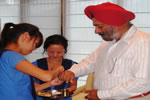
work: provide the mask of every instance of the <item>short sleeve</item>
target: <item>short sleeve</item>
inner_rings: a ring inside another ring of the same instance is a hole
[[[35,66],[39,66],[38,65],[37,61],[35,61],[31,63],[35,65]]]
[[[26,60],[23,55],[22,55],[19,53],[12,51],[5,51],[2,56],[2,59],[3,63],[4,63],[8,65],[13,68],[15,68],[18,63],[23,60]]]

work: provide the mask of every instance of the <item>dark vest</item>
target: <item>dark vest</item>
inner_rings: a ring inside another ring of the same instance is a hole
[[[46,58],[41,58],[43,59],[38,59],[37,61],[39,68],[46,70],[48,70],[48,66]],[[77,63],[75,62],[74,62],[71,60],[67,59],[63,59],[62,64],[62,65],[64,68],[64,70],[66,70],[70,69],[73,64],[73,63]],[[60,85],[54,86],[53,85],[53,89],[59,90],[60,89],[64,89],[65,85],[69,83],[65,83],[64,81],[64,83]],[[47,98],[43,98],[43,100],[60,100],[58,99],[53,99]],[[51,90],[52,88],[51,87],[46,89],[44,90]],[[46,82],[40,81],[40,85],[41,84]]]

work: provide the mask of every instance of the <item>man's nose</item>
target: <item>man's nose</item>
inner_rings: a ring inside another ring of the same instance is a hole
[[[58,56],[57,55],[57,53],[54,53],[54,57]]]
[[[101,29],[100,29],[97,27],[95,27],[95,33],[98,34],[102,32]]]

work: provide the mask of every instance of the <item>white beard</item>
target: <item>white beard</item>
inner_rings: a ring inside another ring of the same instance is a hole
[[[113,35],[113,39],[117,41],[119,39],[120,33],[118,32],[114,32]]]

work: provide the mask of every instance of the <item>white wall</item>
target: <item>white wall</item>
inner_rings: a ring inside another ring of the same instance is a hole
[[[26,22],[31,23],[38,26],[43,34],[44,38],[45,41],[45,38],[53,34],[62,34],[60,33],[60,29],[61,23],[60,25],[61,19],[61,13],[60,11],[61,7],[60,0],[25,0],[23,1],[22,2],[22,6],[21,4],[22,8],[22,22]],[[28,60],[33,61],[39,58],[41,58],[48,55],[42,55],[43,50],[43,46],[41,46],[41,47],[35,50],[34,52],[27,56],[26,57]]]
[[[20,0],[10,0],[12,1],[8,0],[0,0],[0,14],[1,24],[1,28],[3,28],[4,23],[8,22],[12,22],[19,23],[20,21]]]
[[[149,21],[150,15],[150,5],[149,7],[150,3],[150,0],[126,0],[124,1],[122,0],[122,6],[125,8],[134,12],[136,16],[135,20],[132,21],[133,24],[137,26],[136,27],[143,31],[149,33],[150,35],[150,19]]]

